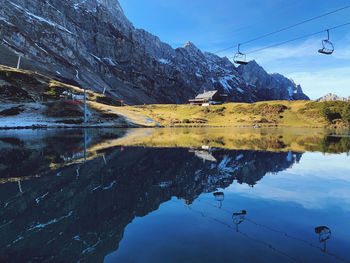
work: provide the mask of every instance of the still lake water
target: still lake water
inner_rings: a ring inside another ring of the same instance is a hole
[[[131,130],[101,129],[97,130],[44,130],[0,131],[0,262],[163,262],[350,262],[350,136],[348,131],[339,132],[314,130],[246,129],[140,129]]]

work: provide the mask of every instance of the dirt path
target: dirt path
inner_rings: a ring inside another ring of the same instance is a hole
[[[89,106],[96,109],[96,110],[103,111],[116,114],[122,117],[131,125],[147,127],[159,127],[160,125],[152,119],[144,115],[137,113],[134,112],[126,107],[116,107],[89,101],[90,102],[87,102]]]

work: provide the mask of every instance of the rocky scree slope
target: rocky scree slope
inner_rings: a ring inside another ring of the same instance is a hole
[[[217,89],[228,94],[230,101],[247,102],[281,99],[288,100],[307,99],[300,87],[281,76],[275,77],[255,71],[257,64],[253,62],[245,69],[238,69],[226,58],[222,58],[210,53],[200,51],[195,45],[189,42],[183,47],[175,49],[159,40],[159,38],[141,29],[136,29],[126,17],[117,0],[76,0],[72,1],[62,0],[2,0],[0,12],[0,64],[15,66],[18,55],[23,55],[22,67],[44,73],[68,83],[87,87],[95,91],[102,92],[132,104],[155,103],[184,103],[201,91]]]
[[[277,73],[269,74],[260,66],[254,61],[252,61],[246,66],[239,66],[238,71],[242,77],[247,83],[248,86],[255,90],[256,93],[258,94],[259,100],[271,100],[271,98],[278,100],[309,100],[309,97],[304,94],[300,85],[296,85],[293,80],[287,78],[282,75]]]

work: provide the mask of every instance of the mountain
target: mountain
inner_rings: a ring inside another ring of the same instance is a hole
[[[59,0],[8,0],[3,3],[0,12],[0,64],[16,66],[18,55],[23,56],[21,67],[40,72],[70,84],[83,86],[98,92],[106,91],[108,95],[124,100],[130,104],[157,103],[185,103],[200,91],[217,89],[228,94],[230,101],[247,102],[281,99],[290,100],[307,98],[298,86],[281,76],[274,77],[259,71],[254,71],[258,65],[254,62],[245,69],[237,69],[228,59],[200,50],[191,42],[182,47],[174,49],[168,44],[161,42],[159,38],[141,29],[136,29],[126,17],[117,0],[79,0],[73,1]],[[256,87],[254,82],[261,83]],[[259,81],[252,81],[255,77]],[[265,82],[268,86],[262,86]]]
[[[329,93],[324,96],[316,100],[320,102],[329,101],[350,101],[350,95],[348,98],[342,97],[337,96],[336,94]]]
[[[261,100],[271,100],[271,98],[278,100],[309,100],[309,97],[304,94],[300,86],[295,84],[293,80],[287,78],[282,75],[277,73],[269,74],[260,66],[255,61],[251,61],[245,66],[239,66],[238,71],[242,77],[247,83],[247,85],[253,88],[258,95],[257,97]]]

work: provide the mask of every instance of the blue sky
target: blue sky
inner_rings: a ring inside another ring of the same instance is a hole
[[[163,0],[119,0],[128,19],[138,28],[142,28],[158,36],[162,40],[175,48],[183,45],[188,41],[192,42],[204,51],[214,52],[261,35],[324,13],[349,5],[350,1],[340,0],[326,0],[318,1],[310,0],[298,1],[276,0],[246,0],[242,1],[230,0],[179,0],[175,1]],[[350,96],[350,26],[331,31],[331,39],[337,48],[332,56],[321,55],[317,53],[322,39],[326,37],[326,33],[315,36],[274,48],[251,54],[248,59],[254,59],[269,72],[278,72],[294,79],[296,83],[301,84],[306,94],[315,99],[329,92],[335,93],[341,96]],[[246,52],[307,34],[323,30],[343,23],[350,22],[350,8],[273,36],[242,46],[242,51]],[[218,54],[222,56],[232,57],[235,52],[235,48]]]

